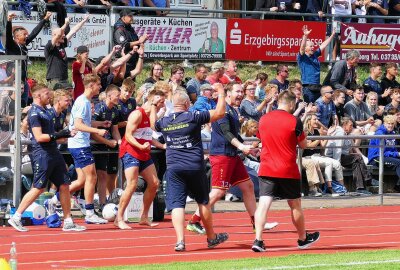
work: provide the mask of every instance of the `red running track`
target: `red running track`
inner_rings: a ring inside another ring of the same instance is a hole
[[[297,250],[297,235],[291,222],[289,211],[272,211],[268,221],[276,221],[280,223],[278,227],[263,234],[268,248],[267,253],[255,253],[250,250],[254,236],[247,213],[240,212],[218,213],[214,215],[214,221],[216,232],[227,231],[230,235],[230,240],[214,249],[208,249],[206,245],[206,237],[187,232],[186,237],[186,252],[178,253],[173,250],[175,242],[175,234],[169,218],[158,227],[153,228],[143,227],[133,224],[134,229],[129,231],[122,231],[114,228],[112,224],[102,225],[88,225],[88,230],[84,232],[63,232],[58,229],[49,229],[44,226],[31,226],[29,232],[23,233],[17,232],[9,227],[5,227],[0,230],[0,257],[8,259],[11,242],[16,242],[18,253],[18,270],[29,269],[71,269],[101,266],[173,262],[178,261],[191,261],[233,259],[264,256],[282,256],[290,254],[311,253],[328,253],[342,251],[350,251],[388,249],[400,249],[400,206],[384,206],[380,207],[366,207],[358,208],[305,210],[307,229],[311,231],[317,230],[321,231],[321,240],[308,250]]]

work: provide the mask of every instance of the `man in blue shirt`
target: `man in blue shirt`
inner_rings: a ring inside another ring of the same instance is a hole
[[[317,107],[317,111],[316,116],[317,114],[318,119],[325,127],[329,127],[329,125],[331,120],[331,118],[334,125],[338,125],[338,119],[336,113],[336,109],[335,105],[332,100],[333,93],[333,89],[329,86],[323,86],[321,89],[321,97],[316,100],[315,104]]]
[[[155,123],[156,115],[157,100],[153,100],[153,104],[150,119],[151,125],[157,131],[162,133],[166,142],[167,148],[166,152],[167,162],[167,169],[166,174],[167,184],[166,199],[167,209],[172,211],[172,221],[176,232],[177,240],[175,251],[185,251],[185,246],[184,231],[186,199],[189,191],[193,194],[194,198],[198,204],[201,218],[204,224],[207,236],[208,247],[212,248],[228,239],[228,233],[214,233],[212,222],[212,215],[208,192],[209,184],[206,176],[204,162],[204,155],[201,138],[201,126],[209,122],[214,122],[224,117],[225,111],[225,93],[222,84],[214,84],[218,91],[219,100],[215,110],[204,111],[200,112],[189,112],[190,102],[189,96],[183,91],[176,91],[173,97],[174,113],[162,118]]]
[[[52,113],[45,108],[50,103],[50,94],[49,89],[44,85],[40,84],[32,89],[33,103],[32,107],[29,112],[28,118],[30,133],[33,134],[32,143],[32,162],[34,170],[34,174],[33,185],[31,189],[23,198],[15,214],[7,222],[20,232],[25,232],[29,230],[21,224],[21,215],[44,191],[48,184],[49,179],[60,189],[60,199],[64,214],[64,222],[63,231],[82,231],[87,229],[84,227],[73,223],[70,211],[70,200],[69,185],[65,180],[64,175],[66,172],[66,166],[63,158],[57,148],[56,140],[69,137],[75,134],[75,131],[63,130],[55,133]]]
[[[372,91],[377,93],[378,95],[378,104],[383,106],[390,102],[390,95],[392,91],[392,89],[385,89],[385,91],[382,90],[381,83],[377,80],[382,77],[382,68],[380,64],[378,63],[371,63],[370,66],[370,76],[364,81],[363,86],[366,94],[367,94]]]
[[[215,91],[212,85],[208,84],[203,84],[200,88],[200,96],[198,96],[196,101],[193,106],[191,106],[189,110],[192,111],[206,111],[210,110],[215,109],[216,105],[216,103],[213,98],[213,94]]]
[[[297,57],[297,61],[300,68],[301,76],[301,81],[303,85],[303,89],[304,101],[308,103],[311,102],[315,102],[320,96],[320,62],[318,58],[321,54],[321,53],[332,40],[335,34],[335,31],[333,31],[329,38],[328,38],[314,51],[315,44],[311,41],[307,39],[312,30],[308,30],[306,24],[303,28],[303,35],[300,47],[299,55],[298,53]]]
[[[388,0],[372,0],[368,2],[367,2],[366,6],[367,10],[367,14],[365,15],[382,16],[387,16],[389,12],[389,7]],[[370,23],[377,23],[381,24],[385,23],[385,19],[383,18],[367,18],[367,22]]]
[[[204,64],[199,64],[195,66],[195,77],[188,81],[186,89],[190,99],[192,103],[195,103],[197,99],[200,94],[200,90],[201,86],[205,84],[209,84],[209,83],[206,79],[208,73],[207,66],[206,68]]]

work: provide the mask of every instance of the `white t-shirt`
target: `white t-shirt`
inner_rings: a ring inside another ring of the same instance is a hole
[[[77,118],[81,118],[84,124],[90,127],[91,125],[91,104],[89,99],[84,95],[80,95],[76,100],[71,110],[70,122],[69,123],[69,130],[73,130],[75,121]],[[74,137],[68,138],[68,148],[81,148],[90,147],[90,132],[83,132],[79,131]]]
[[[336,1],[337,3],[337,0],[332,0],[331,2],[332,10],[332,14],[343,15],[351,15],[352,13],[352,8],[351,4],[352,4],[357,0],[349,0],[345,1],[348,3],[344,4],[335,4]],[[339,1],[339,2],[343,2],[341,1]]]

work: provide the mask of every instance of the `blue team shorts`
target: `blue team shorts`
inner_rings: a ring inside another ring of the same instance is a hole
[[[69,184],[68,180],[64,177],[67,171],[65,162],[62,156],[58,150],[49,152],[41,150],[42,151],[34,151],[32,155],[33,173],[34,173],[33,180],[33,187],[40,189],[47,187],[48,181],[50,181],[58,187],[64,184]]]
[[[81,169],[86,167],[90,165],[95,163],[95,161],[90,147],[85,147],[83,148],[69,148],[70,153],[73,158],[75,166],[75,168],[79,168]]]
[[[166,195],[166,201],[167,211],[170,211],[176,208],[185,208],[187,195],[190,191],[196,202],[204,205],[208,204],[209,200],[209,183],[206,174],[204,170],[176,170],[167,168],[165,177],[167,182]]]
[[[121,158],[123,167],[124,171],[125,170],[132,167],[139,167],[139,173],[144,170],[149,166],[153,164],[153,162],[151,158],[150,159],[146,161],[142,161],[132,156],[131,154],[127,153]]]

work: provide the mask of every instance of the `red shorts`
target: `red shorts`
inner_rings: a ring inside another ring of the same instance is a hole
[[[238,156],[230,157],[232,156],[210,156],[209,159],[211,164],[212,170],[212,188],[228,190],[230,186],[234,186],[242,182],[249,181],[250,178],[241,158]]]

